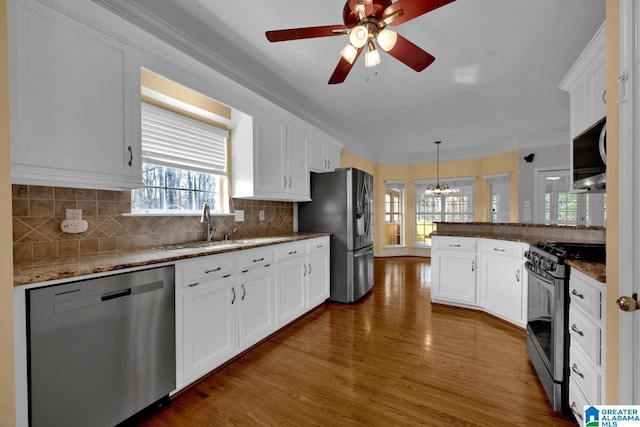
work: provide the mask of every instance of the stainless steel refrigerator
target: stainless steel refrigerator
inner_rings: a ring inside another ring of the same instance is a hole
[[[303,231],[331,233],[331,282],[330,300],[347,303],[356,301],[372,290],[374,277],[373,266],[373,177],[366,172],[353,168],[341,168],[331,173],[311,173],[311,202],[298,203],[298,230]]]

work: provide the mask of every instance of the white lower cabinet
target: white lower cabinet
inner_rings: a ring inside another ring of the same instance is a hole
[[[477,270],[476,239],[459,237],[446,237],[434,236],[433,241],[432,258],[432,274],[433,284],[431,292],[432,301],[445,304],[452,302],[462,306],[476,305],[476,294]]]
[[[232,358],[260,341],[321,303],[329,297],[329,236],[241,251],[230,254],[212,255],[176,262],[176,339],[177,389],[181,389],[205,375]]]
[[[431,298],[433,302],[457,306],[480,309],[520,327],[526,327],[527,287],[527,276],[524,272],[524,253],[528,247],[526,243],[513,242],[491,239],[481,239],[466,237],[434,236],[431,258],[432,262],[432,281]]]
[[[236,296],[238,300],[239,322],[239,342],[240,350],[246,349],[272,333],[275,329],[274,280],[273,267],[269,266],[243,273],[237,278]]]
[[[481,242],[480,291],[480,305],[489,313],[522,327],[526,327],[527,315],[526,311],[527,303],[527,275],[524,270],[524,253],[529,246],[523,243],[500,241],[485,238]]]
[[[569,406],[579,421],[582,416],[583,412],[583,405],[600,405],[605,403],[605,353],[604,349],[605,335],[605,305],[602,301],[606,285],[572,267],[570,271],[569,293],[570,297],[569,320],[568,324],[570,337],[569,360],[570,374],[569,391]]]

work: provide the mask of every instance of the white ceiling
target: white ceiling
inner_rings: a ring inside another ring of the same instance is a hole
[[[458,0],[394,28],[400,34],[436,57],[436,62],[419,74],[383,52],[381,65],[365,69],[362,55],[343,84],[327,85],[328,80],[340,58],[339,52],[348,39],[344,36],[271,43],[264,36],[265,31],[299,27],[341,24],[344,0],[235,0],[95,0],[103,4],[118,5],[119,9],[161,32],[163,25],[197,42],[228,66],[221,71],[314,123],[343,143],[347,149],[377,163],[423,163],[435,161],[435,140],[442,140],[441,160],[481,157],[491,154],[568,141],[569,111],[568,95],[556,87],[605,19],[605,2],[601,0]],[[153,14],[153,22],[139,16]]]

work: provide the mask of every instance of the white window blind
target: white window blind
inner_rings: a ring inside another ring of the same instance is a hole
[[[226,176],[227,170],[227,143],[228,131],[146,103],[142,103],[142,162],[147,163]]]

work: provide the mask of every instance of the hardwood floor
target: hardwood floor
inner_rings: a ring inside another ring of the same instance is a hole
[[[169,405],[145,420],[143,426],[452,426],[503,426],[518,425],[569,426],[574,424],[554,414],[527,358],[524,331],[506,324],[485,314],[441,306],[431,306],[429,293],[430,267],[426,258],[375,258],[375,286],[370,294],[355,304],[326,303],[180,395]]]

